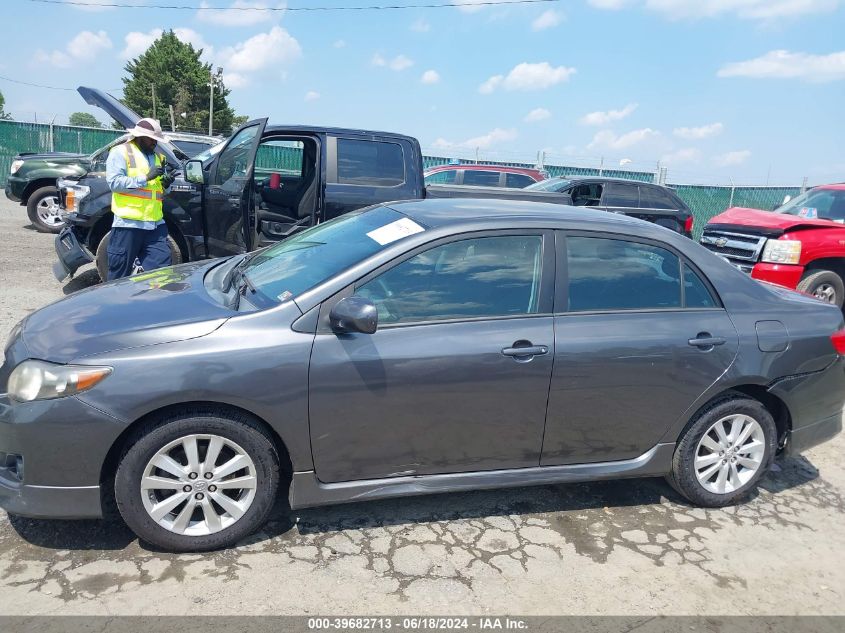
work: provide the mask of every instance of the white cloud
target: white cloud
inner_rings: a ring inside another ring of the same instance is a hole
[[[455,4],[460,5],[456,8],[465,13],[474,13],[479,11],[485,8],[483,4],[486,0],[454,0]]]
[[[425,33],[430,31],[431,27],[430,23],[423,19],[418,19],[409,27],[413,31],[421,33]]]
[[[319,99],[321,95],[319,94],[321,93],[311,90],[306,92],[304,99],[306,102],[315,101]]]
[[[530,111],[524,118],[524,122],[537,122],[549,119],[551,115],[550,111],[544,108],[537,108]]]
[[[238,73],[234,73],[224,72],[223,77],[223,82],[226,87],[231,89],[234,88],[241,88],[249,84],[249,80],[245,75]]]
[[[751,153],[749,150],[742,150],[738,151],[732,151],[715,157],[714,161],[717,166],[722,167],[736,166],[746,162],[749,157],[750,159]]]
[[[647,0],[646,7],[671,19],[690,19],[715,17],[727,14],[732,14],[745,19],[768,20],[834,11],[838,7],[840,0]]]
[[[609,10],[616,10],[624,8],[629,2],[629,0],[588,0],[588,3],[595,8]]]
[[[439,137],[432,145],[433,148],[438,149],[463,148],[475,148],[486,149],[498,143],[511,141],[517,138],[518,135],[515,129],[508,129],[496,128],[484,135],[468,139],[464,141],[455,143]]]
[[[392,59],[388,60],[377,52],[371,59],[371,65],[378,67],[387,67],[395,71],[402,71],[414,65],[414,61],[403,54],[398,55]]]
[[[336,40],[333,44],[334,49],[335,48],[342,48],[346,47],[346,41],[342,39],[338,40]]]
[[[621,120],[627,117],[635,111],[638,106],[638,103],[631,103],[619,110],[597,111],[586,114],[580,120],[581,124],[588,125],[603,126],[615,121]]]
[[[682,127],[673,129],[673,134],[678,137],[688,140],[700,140],[721,134],[724,129],[724,125],[720,122],[710,124],[698,127]]]
[[[270,67],[277,67],[281,64],[289,63],[301,57],[302,51],[298,41],[283,28],[275,25],[269,32],[258,34],[242,42],[221,51],[216,61],[229,73],[242,74],[254,72]]]
[[[595,135],[592,141],[587,147],[591,149],[603,148],[615,150],[625,149],[659,136],[660,133],[650,128],[644,128],[631,131],[618,137],[612,130],[602,130]]]
[[[683,163],[696,162],[700,160],[701,156],[700,150],[696,148],[684,148],[662,156],[660,162],[665,165],[675,165]]]
[[[553,67],[547,62],[533,63],[523,62],[514,67],[507,75],[494,75],[479,86],[479,91],[483,94],[489,94],[501,86],[510,91],[525,91],[546,89],[556,84],[567,81],[571,75],[575,73],[577,69],[563,66]]]
[[[434,84],[440,82],[440,76],[438,72],[434,70],[426,70],[422,75],[420,81],[424,84]]]
[[[726,64],[716,73],[720,77],[738,77],[761,78],[796,79],[818,83],[828,82],[845,79],[845,51],[834,52],[827,55],[817,55],[801,52],[792,53],[786,50],[774,50],[754,59]]]
[[[197,19],[220,26],[240,27],[261,24],[278,19],[284,12],[270,10],[275,8],[280,9],[286,6],[284,2],[275,4],[267,2],[244,0],[235,0],[229,8],[218,10],[197,10]],[[204,9],[214,6],[204,1],[199,6]]]
[[[89,61],[94,59],[105,50],[112,48],[112,42],[105,31],[101,30],[95,33],[90,31],[82,31],[72,38],[66,45],[64,50],[55,50],[48,52],[39,49],[35,54],[35,61],[45,63],[64,68],[69,67],[76,61]]]
[[[544,29],[552,28],[558,25],[564,20],[564,13],[551,9],[547,10],[532,22],[532,29],[535,31],[546,30]]]

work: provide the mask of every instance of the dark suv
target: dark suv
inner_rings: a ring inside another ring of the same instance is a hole
[[[540,191],[564,193],[570,195],[573,206],[586,206],[636,217],[655,223],[692,238],[693,213],[671,188],[646,182],[604,177],[555,177],[526,187],[524,191]]]

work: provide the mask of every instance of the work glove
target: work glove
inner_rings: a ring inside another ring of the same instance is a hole
[[[175,175],[171,173],[166,173],[161,177],[161,182],[164,189],[169,188],[175,179]]]
[[[153,166],[148,172],[146,176],[147,183],[155,179],[160,177],[163,173],[163,169],[159,166]]]

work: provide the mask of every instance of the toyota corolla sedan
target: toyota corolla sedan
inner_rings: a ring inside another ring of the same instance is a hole
[[[125,522],[145,541],[170,550],[197,551],[230,546],[263,524],[278,494],[287,495],[292,508],[435,492],[662,475],[688,500],[704,507],[738,502],[753,489],[779,452],[797,453],[841,431],[845,383],[843,313],[815,299],[753,280],[691,240],[640,220],[556,205],[485,200],[432,200],[382,205],[314,227],[261,252],[145,273],[75,294],[29,315],[11,334],[0,375],[0,503],[9,513],[42,518],[100,517],[113,498]]]

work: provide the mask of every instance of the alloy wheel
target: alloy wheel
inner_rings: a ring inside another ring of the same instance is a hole
[[[255,499],[257,484],[256,467],[250,456],[236,443],[222,436],[209,434],[186,435],[167,444],[150,459],[143,472],[140,488],[143,504],[149,516],[161,527],[171,532],[188,536],[204,536],[225,530],[243,517]]]
[[[831,283],[822,283],[814,289],[813,294],[816,298],[831,304],[836,304],[836,289]]]
[[[723,417],[711,426],[702,436],[696,449],[694,467],[698,481],[707,491],[717,494],[729,494],[740,488],[753,478],[763,464],[766,444],[763,430],[758,421],[748,415],[738,414]]]
[[[60,208],[57,196],[46,196],[37,203],[37,214],[40,220],[47,226],[52,227],[56,227],[63,224],[60,214]]]

